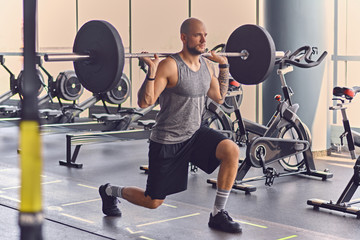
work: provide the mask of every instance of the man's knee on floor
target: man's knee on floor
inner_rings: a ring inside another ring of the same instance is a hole
[[[150,198],[149,202],[148,200],[145,206],[147,208],[151,209],[155,209],[162,205],[162,204],[164,201],[165,200],[156,199],[152,199]]]

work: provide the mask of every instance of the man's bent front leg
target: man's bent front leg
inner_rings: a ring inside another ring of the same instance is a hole
[[[208,222],[209,227],[220,230],[225,232],[238,233],[242,231],[240,224],[234,221],[228,214],[225,210],[225,206],[233,185],[236,177],[237,171],[239,152],[239,147],[232,141],[227,139],[220,142],[217,147],[216,152],[216,157],[221,161],[218,175],[217,188],[214,205],[213,212],[210,214],[209,223]]]
[[[239,160],[239,149],[237,145],[232,141],[227,139],[220,142],[217,147],[216,152],[216,157],[221,161],[217,179],[217,185],[218,189],[231,190],[235,180],[237,172]]]

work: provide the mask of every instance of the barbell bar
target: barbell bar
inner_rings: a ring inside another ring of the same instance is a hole
[[[92,57],[88,54],[65,53],[64,53],[55,53],[51,54],[44,54],[44,57],[45,61],[51,62],[62,61],[82,61],[84,60],[91,61]],[[124,57],[127,58],[133,58],[150,57],[154,57],[155,54],[159,57],[161,58],[163,57],[167,57],[174,54],[174,53],[125,53]],[[239,57],[243,60],[246,60],[248,58],[249,54],[246,50],[242,50],[241,52],[220,52],[216,53],[217,55],[227,57]],[[280,51],[276,51],[276,58],[280,58],[284,56],[284,52]],[[207,53],[200,54],[204,57],[211,57],[211,53]]]
[[[50,54],[44,54],[44,60],[48,62],[63,61],[73,61],[75,71],[82,85],[88,90],[94,93],[104,93],[116,87],[121,79],[125,61],[125,58],[154,57],[154,53],[125,53],[121,38],[114,26],[107,22],[102,20],[93,20],[84,24],[79,30],[75,38],[72,53]],[[225,51],[216,54],[228,57],[230,68],[230,73],[234,79],[243,84],[252,85],[263,82],[273,70],[275,63],[275,59],[284,56],[284,52],[275,51],[275,45],[271,36],[265,29],[259,26],[250,24],[246,24],[239,27],[231,34],[227,41]],[[157,53],[159,57],[167,57],[172,53]],[[204,52],[203,56],[207,57],[212,54]]]
[[[44,56],[44,60],[49,62],[62,61],[82,61],[84,60],[91,61],[92,58],[90,54],[65,53],[61,53],[57,54],[45,54]],[[127,58],[133,58],[150,57],[154,57],[155,54],[159,57],[167,57],[173,54],[175,53],[172,53],[125,53],[124,57]],[[240,57],[244,60],[246,60],[249,55],[249,53],[245,50],[241,51],[243,52],[235,52],[231,53],[227,52],[220,52],[216,54],[220,56],[231,57]],[[211,57],[211,53],[203,53],[202,56],[207,57]]]

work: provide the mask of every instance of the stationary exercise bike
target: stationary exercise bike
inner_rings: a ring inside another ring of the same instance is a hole
[[[8,118],[9,117],[18,117],[20,114],[20,110],[19,106],[13,105],[2,105],[11,98],[17,94],[20,100],[19,105],[21,105],[21,102],[23,98],[24,81],[24,77],[23,70],[19,73],[18,77],[15,77],[15,76],[11,71],[5,64],[5,59],[3,55],[0,55],[0,63],[3,68],[10,74],[10,90],[0,95],[0,116]],[[39,69],[36,69],[36,82],[35,80],[37,91],[38,89],[37,95],[39,96],[43,90],[45,85],[43,77]]]
[[[46,94],[38,99],[39,111],[42,125],[43,124],[64,123],[73,120],[68,118],[69,114],[65,114],[67,109],[76,109],[76,101],[80,98],[83,93],[84,89],[73,70],[68,70],[60,72],[56,78],[54,79],[52,75],[43,67],[41,58],[37,56],[37,63],[39,67],[42,71],[47,77],[47,86],[43,86],[46,90]],[[53,99],[57,99],[59,109],[54,109],[44,108],[44,106],[50,103],[52,104],[54,103]],[[69,104],[65,105],[62,100],[72,102]]]
[[[274,114],[266,125],[262,125],[242,118],[238,104],[234,112],[235,116],[234,121],[216,103],[209,99],[207,103],[207,110],[204,115],[203,124],[204,124],[219,130],[232,139],[241,147],[246,147],[246,156],[239,166],[237,176],[233,188],[247,192],[247,193],[256,191],[256,187],[244,183],[254,181],[265,179],[265,184],[269,186],[273,184],[275,178],[289,175],[302,174],[319,177],[324,180],[332,177],[334,175],[327,171],[316,171],[311,150],[311,136],[307,127],[296,114],[299,105],[291,101],[292,90],[286,83],[285,78],[285,74],[293,71],[293,66],[304,68],[310,68],[319,65],[328,53],[324,52],[316,61],[311,60],[312,50],[309,46],[305,46],[298,49],[292,54],[288,51],[285,55],[276,61],[278,68],[277,73],[280,77],[284,100],[279,94],[274,98],[279,102]],[[243,179],[251,167],[262,168],[264,175],[247,179]],[[268,167],[267,165],[278,161],[285,171],[278,173],[274,167]],[[233,105],[236,106],[236,101],[237,91],[228,92],[227,98],[233,98]],[[216,186],[216,179],[208,179],[207,182]]]
[[[66,71],[61,73],[60,73],[50,89],[57,91],[52,91],[52,97],[57,96],[65,100],[73,101],[73,104],[68,105],[64,105],[59,101],[61,108],[57,111],[58,113],[56,119],[57,123],[74,123],[79,114],[93,106],[98,102],[101,101],[106,113],[104,114],[92,114],[92,118],[96,119],[98,122],[102,122],[104,126],[104,130],[114,130],[118,129],[118,118],[112,118],[108,117],[115,114],[111,114],[109,109],[107,103],[117,105],[117,112],[119,112],[121,108],[121,104],[126,101],[129,96],[130,90],[130,81],[124,73],[121,77],[121,81],[112,89],[104,93],[96,94],[95,93],[90,97],[81,102],[77,103],[75,102],[76,98],[80,97],[80,91],[82,94],[82,87],[74,71]],[[50,98],[47,95],[46,98]]]
[[[355,131],[351,130],[350,124],[346,114],[346,105],[350,103],[357,93],[360,92],[360,87],[347,88],[345,87],[335,87],[333,90],[333,95],[336,97],[332,99],[337,101],[337,104],[329,108],[334,111],[340,110],[342,114],[343,121],[344,133],[340,135],[341,143],[343,143],[343,138],[346,137],[347,142],[349,151],[352,159],[354,160],[356,159],[353,170],[353,175],[345,188],[336,203],[332,201],[328,201],[317,199],[311,199],[307,201],[307,205],[312,205],[316,210],[320,208],[324,208],[328,209],[342,212],[356,215],[359,220],[360,218],[360,208],[352,206],[354,204],[360,203],[359,199],[350,201],[360,184],[360,156],[356,158],[355,150],[355,146],[360,147],[360,133]]]

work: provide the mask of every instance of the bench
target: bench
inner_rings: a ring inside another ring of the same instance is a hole
[[[83,168],[83,163],[77,163],[76,160],[80,150],[81,146],[86,145],[100,143],[119,141],[124,141],[144,139],[149,139],[151,130],[136,129],[136,130],[111,131],[107,132],[97,132],[89,133],[91,132],[84,133],[66,134],[66,160],[59,161],[59,165],[75,168]],[[72,147],[75,147],[74,151],[72,153]]]

